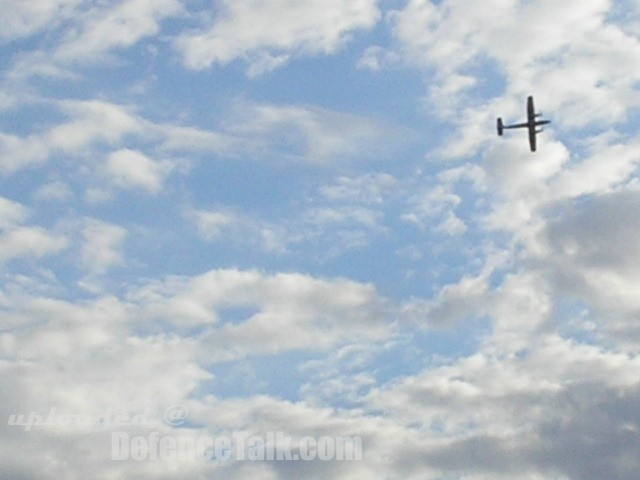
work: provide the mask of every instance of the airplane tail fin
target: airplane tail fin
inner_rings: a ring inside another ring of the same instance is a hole
[[[504,125],[502,119],[503,118],[497,118],[497,132],[499,136],[501,136],[503,135]]]

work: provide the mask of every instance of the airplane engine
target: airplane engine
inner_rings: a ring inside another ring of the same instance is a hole
[[[499,136],[502,136],[503,134],[504,127],[503,123],[502,118],[498,118],[497,121],[497,132]]]

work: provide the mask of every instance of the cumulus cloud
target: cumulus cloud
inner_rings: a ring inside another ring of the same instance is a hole
[[[45,138],[49,144],[64,151],[80,150],[94,142],[100,141],[110,143],[115,143],[122,139],[125,135],[139,132],[140,123],[136,116],[130,112],[125,107],[107,102],[96,100],[91,101],[65,101],[60,103],[61,109],[72,119],[70,122],[57,125],[47,132]]]
[[[4,12],[6,12],[5,18],[4,27],[0,33],[0,40],[7,42],[32,35],[46,28],[51,28],[52,22],[57,24],[70,15],[82,2],[81,0],[36,0],[28,2],[23,2],[19,0],[3,0],[0,4]]]
[[[80,18],[80,27],[67,31],[55,55],[58,60],[65,61],[74,60],[93,61],[102,54],[112,49],[127,47],[147,36],[155,35],[159,30],[159,22],[166,17],[175,15],[182,12],[182,4],[177,0],[162,0],[158,1],[144,0],[127,0],[114,4],[98,4],[84,13]]]
[[[250,73],[257,74],[274,69],[286,62],[291,55],[312,55],[333,53],[345,41],[352,32],[373,27],[378,20],[380,14],[375,0],[364,0],[350,1],[344,0],[314,1],[303,4],[289,0],[279,0],[267,3],[254,0],[231,1],[225,0],[220,5],[213,17],[212,23],[192,32],[182,34],[176,41],[176,47],[183,56],[185,64],[190,68],[203,69],[215,64],[224,65],[238,58],[247,60],[251,65]]]
[[[401,60],[401,56],[395,52],[387,50],[379,46],[373,46],[366,49],[357,63],[358,68],[371,70],[374,71],[378,71],[392,66]]]
[[[462,199],[447,187],[443,186],[436,186],[420,194],[414,196],[410,201],[412,205],[410,212],[403,214],[403,219],[416,225],[421,229],[432,228],[434,219],[439,219],[439,224],[438,229],[448,234],[453,235],[463,234],[467,228],[464,223],[455,213],[455,207],[461,203]]]
[[[67,184],[61,181],[54,181],[43,185],[34,193],[34,198],[40,201],[63,201],[72,197],[73,193]]]
[[[7,35],[7,42],[19,40],[23,37],[33,37],[34,48],[14,51],[5,78],[11,90],[21,90],[21,86],[38,78],[43,78],[55,81],[81,81],[85,75],[77,70],[80,65],[95,65],[105,62],[111,62],[112,66],[118,62],[117,57],[137,45],[142,39],[151,38],[159,34],[162,21],[169,17],[174,17],[184,13],[182,3],[178,0],[163,0],[155,2],[147,0],[126,0],[119,2],[80,2],[76,0],[38,0],[27,4],[6,0],[11,4],[18,3],[19,7],[9,6],[8,10],[13,12],[9,18],[11,27]]]
[[[140,134],[140,124],[138,119],[124,107],[99,100],[91,101],[69,101],[58,102],[58,109],[66,116],[68,120],[24,136],[0,133],[0,152],[2,152],[2,162],[0,167],[5,174],[10,174],[27,167],[40,164],[49,159],[53,154],[62,152],[71,155],[80,155],[89,148],[102,144],[116,144],[128,135]]]
[[[17,202],[8,199],[0,196],[0,228],[6,228],[21,223],[25,220],[28,215],[29,211],[26,207]]]
[[[128,417],[143,415],[151,424],[120,427],[136,435],[156,430],[169,435],[193,435],[195,430],[174,428],[162,423],[165,408],[176,403],[187,405],[201,435],[260,433],[276,429],[298,436],[318,432],[328,435],[363,434],[361,430],[348,415],[336,417],[332,409],[279,400],[266,396],[225,401],[211,395],[192,397],[200,385],[213,379],[205,368],[232,355],[257,355],[291,349],[327,350],[357,334],[361,340],[387,336],[389,332],[381,301],[372,286],[340,279],[322,280],[298,274],[268,275],[254,271],[216,270],[194,277],[173,277],[131,288],[125,299],[107,294],[80,301],[45,295],[42,289],[16,289],[7,284],[9,294],[2,297],[4,325],[11,325],[11,331],[3,330],[0,339],[0,353],[4,360],[0,382],[12,385],[10,401],[3,401],[0,410],[4,416],[32,410],[46,414],[55,407],[59,414],[88,415],[92,418],[110,411]],[[37,426],[21,437],[21,426],[2,424],[3,451],[16,452],[4,465],[4,471],[28,471],[26,460],[32,451],[21,447],[25,435],[51,457],[76,465],[80,452],[92,452],[91,466],[101,465],[109,473],[125,467],[137,469],[145,476],[153,465],[110,461],[110,426],[76,424]],[[182,326],[209,326],[206,330],[180,329],[173,332],[156,330],[152,323],[160,320]],[[210,472],[217,464],[197,461],[180,467],[190,472]],[[50,435],[65,435],[65,444],[47,442]],[[241,462],[227,465],[232,472],[243,467]],[[48,465],[37,463],[32,471],[34,475]],[[257,415],[263,419],[259,425],[249,420]],[[10,400],[5,390],[0,390],[3,400]],[[162,468],[169,468],[170,461],[162,461]],[[58,474],[67,475],[65,466]],[[163,373],[149,376],[150,371]]]
[[[137,434],[149,429],[163,429],[162,417],[166,409],[179,398],[183,398],[200,382],[211,377],[194,363],[190,343],[157,338],[140,339],[130,334],[135,321],[130,306],[111,295],[99,296],[82,302],[47,296],[21,288],[9,298],[3,298],[3,325],[11,324],[11,331],[3,329],[0,339],[0,350],[3,361],[0,376],[2,405],[0,409],[3,418],[2,431],[3,471],[36,476],[45,475],[44,471],[52,467],[48,462],[32,462],[33,445],[47,456],[64,460],[68,464],[75,464],[74,472],[98,468],[105,472],[119,471],[120,467],[113,463],[109,449],[111,427],[100,425],[100,416],[108,425],[117,414],[131,420],[137,415],[139,419]],[[70,423],[36,427],[26,433],[23,426],[8,425],[7,419],[12,415],[36,412],[47,416],[53,408],[60,415],[83,415],[90,420],[87,424]],[[71,474],[66,467],[56,468],[57,474],[64,477]],[[80,460],[84,452],[91,452],[92,460],[87,463]],[[140,395],[140,391],[154,391],[151,399]],[[150,370],[161,371],[162,375],[148,375]],[[128,430],[132,426],[115,427]],[[11,384],[10,393],[4,386]],[[54,436],[58,441],[49,442]]]
[[[232,214],[221,211],[196,209],[186,213],[187,218],[193,220],[200,235],[203,239],[209,241],[217,239],[224,231],[228,227],[235,223],[238,219]]]
[[[36,137],[22,138],[13,134],[0,133],[0,147],[1,159],[0,168],[4,174],[11,173],[32,164],[36,164],[42,162],[48,155],[47,147],[41,140]]]
[[[547,225],[546,234],[552,254],[545,258],[547,275],[556,280],[556,288],[568,295],[581,299],[598,312],[597,317],[607,319],[598,327],[602,334],[612,334],[619,338],[616,342],[633,348],[640,332],[634,320],[640,311],[640,303],[636,294],[640,277],[640,271],[633,260],[639,255],[636,234],[640,219],[637,214],[637,204],[640,199],[640,193],[635,189],[622,189],[564,204]]]
[[[0,237],[0,257],[4,260],[19,258],[41,257],[47,255],[59,252],[67,246],[67,241],[64,237],[53,235],[45,229],[38,227],[19,227],[3,233]]]
[[[614,479],[631,479],[638,462],[626,463],[631,451],[637,447],[637,438],[631,439],[638,424],[638,415],[612,412],[625,412],[629,403],[633,404],[637,398],[636,359],[630,356],[602,351],[596,347],[578,346],[554,336],[539,337],[539,342],[524,353],[505,359],[481,353],[408,378],[399,384],[372,393],[371,408],[394,412],[394,417],[405,425],[412,425],[419,429],[426,440],[421,448],[424,465],[438,473],[484,475],[493,478],[507,478],[516,474],[533,479],[543,471],[570,478],[597,479],[606,469]]]
[[[384,301],[378,297],[373,286],[340,279],[333,281],[320,280],[300,274],[281,274],[267,276],[255,271],[217,270],[189,279],[173,277],[162,283],[149,285],[130,294],[130,300],[142,305],[149,319],[162,320],[178,327],[213,324],[220,325],[204,334],[203,342],[212,348],[209,359],[231,359],[259,353],[272,353],[299,349],[318,348],[325,349],[344,340],[349,332],[363,328],[367,329],[367,337],[374,338],[388,336],[390,327]],[[239,319],[227,319],[228,312],[247,312]]]
[[[121,250],[121,246],[127,235],[127,231],[122,227],[93,219],[88,219],[82,231],[81,261],[83,266],[90,272],[95,273],[103,273],[111,267],[123,264],[124,260]]]
[[[118,185],[124,188],[138,189],[143,189],[150,193],[157,193],[161,190],[164,178],[172,168],[169,162],[157,162],[149,158],[140,152],[129,149],[122,149],[109,154],[107,159],[106,170],[107,175]]]
[[[57,253],[67,247],[68,243],[66,237],[38,226],[23,225],[30,213],[29,209],[18,203],[0,196],[0,260],[5,261],[17,258],[37,258]]]
[[[7,0],[6,10],[10,13],[8,17],[8,29],[3,29],[0,39],[7,42],[44,32],[57,40],[17,56],[7,77],[18,83],[33,76],[41,76],[57,78],[77,78],[72,68],[73,63],[96,63],[114,50],[130,47],[143,38],[155,35],[159,32],[162,19],[183,13],[182,3],[178,0],[127,0],[109,3],[83,2],[76,0],[38,0],[26,3]]]

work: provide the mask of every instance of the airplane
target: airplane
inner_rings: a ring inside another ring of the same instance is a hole
[[[544,130],[536,128],[541,125],[549,124],[551,120],[536,120],[543,114],[535,112],[533,100],[533,96],[528,96],[527,101],[527,122],[511,125],[504,125],[501,117],[497,119],[497,131],[499,136],[502,136],[505,129],[528,128],[529,142],[531,152],[536,152],[536,135]]]

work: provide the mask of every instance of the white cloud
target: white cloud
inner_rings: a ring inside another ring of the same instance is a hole
[[[186,213],[186,217],[193,220],[200,235],[204,240],[211,241],[216,239],[222,235],[226,228],[237,222],[238,220],[234,215],[226,212],[213,210],[202,210],[196,209]]]
[[[34,198],[40,201],[62,201],[67,200],[72,197],[73,193],[67,184],[61,181],[55,181],[42,185],[34,194]]]
[[[250,77],[256,77],[277,69],[286,64],[290,59],[292,55],[272,55],[268,53],[261,53],[254,58],[253,59],[247,71],[247,75]]]
[[[111,267],[124,264],[124,259],[121,250],[122,244],[127,235],[127,231],[122,227],[93,219],[88,219],[82,231],[83,236],[82,241],[80,257],[83,266],[91,273],[98,274],[103,273]]]
[[[97,57],[113,49],[131,46],[142,38],[158,34],[160,21],[167,17],[179,14],[183,11],[181,3],[177,0],[126,0],[113,4],[99,4],[87,11],[79,18],[80,24],[78,28],[68,30],[55,54],[56,60],[65,62],[81,60],[86,61],[95,61]]]
[[[359,207],[343,206],[345,207],[329,207],[316,209],[312,210],[307,213],[309,223],[321,226],[335,224],[354,224],[370,228],[377,227],[380,213],[371,209]]]
[[[59,24],[63,19],[68,18],[71,13],[82,3],[82,0],[34,0],[27,2],[19,0],[1,0],[0,7],[4,13],[3,29],[0,33],[0,41],[7,42],[31,35],[45,29],[51,29],[52,24]]]
[[[430,80],[429,97],[436,111],[459,126],[460,138],[449,140],[449,155],[458,156],[472,155],[492,131],[486,127],[505,111],[502,101],[487,101],[470,92],[471,87],[485,87],[488,82],[504,85],[509,97],[520,99],[534,92],[537,101],[545,110],[553,112],[553,126],[576,129],[589,125],[609,125],[625,119],[630,107],[640,105],[640,96],[633,87],[639,80],[640,63],[631,52],[640,53],[640,41],[608,18],[613,2],[602,0],[565,2],[561,5],[553,2],[507,2],[500,0],[473,6],[464,1],[448,0],[436,4],[421,0],[414,0],[391,15],[395,34],[400,43],[399,51],[405,59],[417,65],[434,69],[436,78]]]
[[[117,2],[82,2],[78,0],[35,0],[31,2],[17,2],[5,0],[11,4],[6,8],[13,12],[9,19],[10,26],[7,40],[40,33],[46,33],[46,41],[40,40],[41,48],[15,54],[8,77],[16,87],[35,75],[54,79],[79,80],[80,76],[74,70],[78,63],[93,63],[110,59],[109,54],[115,50],[131,47],[144,38],[159,34],[161,20],[184,13],[182,2],[178,0],[124,0]],[[21,5],[15,8],[14,3]]]
[[[589,155],[580,162],[573,162],[568,165],[549,182],[551,198],[578,198],[584,195],[597,194],[609,192],[633,178],[640,163],[640,145],[633,140],[623,142],[622,139],[606,136],[610,138],[601,138],[603,144],[594,146]]]
[[[490,208],[480,216],[480,226],[489,231],[499,231],[509,233],[504,247],[513,257],[514,264],[523,269],[520,279],[529,278],[520,289],[524,292],[546,292],[537,304],[542,309],[579,301],[596,316],[594,330],[588,334],[602,340],[613,337],[619,349],[628,350],[638,336],[638,331],[632,319],[636,317],[640,307],[635,294],[640,276],[634,265],[637,254],[632,233],[638,219],[634,216],[637,191],[636,175],[639,157],[637,143],[633,140],[625,142],[619,133],[606,132],[591,140],[583,155],[573,155],[559,142],[546,143],[544,155],[529,155],[525,157],[513,150],[510,144],[488,150],[484,167],[485,194],[489,193]],[[529,316],[522,312],[513,315],[525,319]],[[534,326],[538,321],[530,318],[526,322]],[[522,298],[525,305],[530,301]]]
[[[175,47],[182,53],[186,66],[195,69],[203,69],[215,64],[224,65],[238,58],[247,60],[251,65],[250,73],[258,74],[280,66],[292,55],[333,53],[345,41],[352,32],[373,27],[380,16],[375,0],[315,0],[302,3],[292,0],[277,0],[269,2],[254,0],[223,0],[214,15],[213,23],[199,30],[179,36]]]
[[[388,68],[399,62],[401,60],[401,56],[395,52],[387,50],[379,46],[373,46],[367,48],[363,53],[357,64],[358,68],[376,71]]]
[[[391,327],[384,302],[372,286],[341,279],[331,281],[315,279],[301,274],[280,274],[269,276],[255,271],[215,270],[193,278],[172,277],[159,284],[149,285],[131,294],[130,300],[143,306],[145,315],[153,319],[161,319],[179,327],[215,323],[221,324],[208,332],[203,340],[212,349],[211,360],[236,358],[259,353],[272,353],[300,349],[326,349],[345,340],[350,333],[365,328],[367,333],[361,332],[359,337],[376,338],[389,336]],[[247,310],[240,320],[227,319],[225,312]]]
[[[7,110],[11,108],[17,104],[15,92],[13,95],[10,91],[3,91],[3,89],[0,89],[0,110]]]
[[[2,425],[3,451],[13,453],[2,469],[37,474],[50,465],[37,463],[31,470],[26,461],[33,453],[24,443],[26,437],[43,455],[70,466],[55,469],[60,479],[89,467],[115,475],[125,469],[143,477],[154,474],[154,468],[173,469],[171,461],[134,463],[110,461],[110,433],[118,429],[144,435],[153,430],[175,435],[190,435],[195,431],[169,427],[162,421],[165,408],[177,403],[189,406],[189,420],[199,424],[199,435],[261,434],[276,430],[295,435],[371,435],[376,428],[368,422],[321,406],[315,407],[260,395],[244,399],[222,400],[211,394],[202,395],[198,387],[215,379],[203,367],[237,352],[250,355],[278,349],[309,347],[324,349],[358,335],[359,339],[388,335],[387,320],[373,315],[379,302],[372,287],[343,280],[324,281],[296,274],[267,275],[252,271],[217,270],[197,277],[168,278],[163,282],[132,289],[126,301],[107,294],[83,301],[69,301],[27,293],[24,289],[8,289],[12,296],[3,297],[3,325],[10,321],[11,331],[0,334],[0,355],[13,359],[3,362],[0,383],[13,385],[10,402],[0,402],[0,412],[5,418],[14,413],[37,411],[46,415],[53,407],[60,414],[97,416],[109,411],[129,417],[142,414],[152,422],[151,426],[116,427],[60,425],[34,428],[25,435],[18,426]],[[219,330],[185,335],[155,332],[150,320],[159,319],[220,325]],[[179,471],[186,475],[217,473],[214,462],[181,462]],[[233,309],[255,308],[243,320],[252,332],[227,332],[236,315]],[[247,462],[232,462],[224,466],[227,478],[243,478]],[[51,435],[66,437],[64,444],[49,441]],[[272,465],[265,464],[266,473],[274,471]]]
[[[352,386],[351,396],[362,403],[358,409],[336,409],[321,403],[287,401],[264,395],[226,399],[197,393],[199,385],[216,381],[202,366],[219,360],[223,351],[259,353],[276,346],[270,332],[288,332],[276,341],[280,348],[295,348],[304,337],[299,330],[308,329],[307,348],[327,348],[328,336],[340,330],[335,339],[384,339],[390,331],[372,332],[371,302],[377,303],[370,287],[340,280],[328,282],[299,275],[276,275],[224,270],[186,278],[176,277],[132,291],[126,301],[110,296],[74,302],[22,294],[3,299],[3,321],[12,321],[12,333],[3,333],[0,348],[3,356],[18,356],[20,362],[5,361],[0,381],[13,384],[11,403],[2,402],[2,415],[33,410],[46,414],[54,405],[60,413],[99,415],[110,408],[130,416],[147,412],[154,426],[129,429],[134,434],[148,434],[149,429],[176,435],[188,435],[194,430],[172,429],[162,423],[163,409],[176,402],[189,406],[189,419],[201,426],[195,432],[219,436],[235,434],[262,435],[269,431],[283,431],[295,437],[356,435],[363,438],[365,460],[358,462],[302,462],[292,473],[285,462],[267,463],[260,474],[277,478],[320,478],[329,472],[342,478],[368,478],[387,471],[389,478],[454,475],[506,479],[517,471],[523,478],[540,479],[540,472],[553,471],[557,477],[597,480],[604,471],[614,472],[616,480],[632,480],[637,464],[635,431],[640,421],[636,411],[638,358],[579,344],[552,335],[542,336],[524,352],[485,351],[432,368],[376,389],[363,398],[356,388],[370,389],[372,379],[356,375],[345,386],[330,382],[336,372],[329,372],[325,386],[341,397]],[[109,430],[61,427],[36,427],[27,437],[51,458],[69,465],[55,470],[60,478],[77,473],[79,468],[100,468],[115,475],[125,468],[143,477],[154,476],[153,462],[109,462]],[[140,328],[150,328],[144,312],[165,316],[183,315],[226,331],[249,323],[258,332],[237,332],[213,342],[214,330],[188,338],[168,333],[140,336]],[[6,423],[3,427],[4,448],[15,452],[6,464],[20,472],[28,471],[24,459],[33,453],[24,445],[25,435]],[[212,462],[194,463],[181,464],[180,471],[191,477],[218,472]],[[369,349],[350,346],[335,351],[335,358],[351,357],[366,366]],[[230,478],[241,478],[248,462],[230,463],[224,467]],[[230,323],[233,309],[255,308],[236,324]],[[213,316],[192,315],[198,305]],[[48,437],[65,434],[64,446]],[[157,468],[173,469],[171,462],[162,462]],[[47,466],[36,464],[34,476]],[[330,328],[317,330],[325,321]],[[147,375],[150,370],[163,375]]]
[[[447,0],[436,4],[422,0],[411,0],[403,10],[397,11],[392,15],[397,36],[404,44],[415,61],[437,65],[441,74],[452,74],[482,54],[488,54],[500,61],[511,74],[545,58],[568,45],[580,44],[594,35],[601,36],[598,31],[605,21],[610,2],[603,0],[594,0],[587,2],[572,1],[559,5],[549,1],[531,3],[527,2],[508,2],[496,0],[480,5],[470,5],[459,0]]]
[[[71,155],[80,155],[88,149],[100,144],[116,144],[123,140],[127,135],[140,134],[141,130],[140,121],[124,107],[99,100],[92,101],[61,101],[56,105],[69,120],[23,137],[0,133],[0,150],[3,159],[0,167],[6,173],[10,174],[27,167],[44,162],[53,154],[61,152]]]
[[[262,218],[257,217],[230,207],[204,208],[186,208],[182,214],[195,228],[200,239],[207,242],[220,241],[230,242],[234,245],[267,253],[280,255],[288,251],[289,246],[298,242],[305,238],[305,234],[299,231],[295,220],[289,219],[279,222],[275,222]]]
[[[164,137],[160,147],[164,150],[175,151],[211,151],[223,153],[229,152],[233,150],[233,144],[232,140],[222,132],[218,132],[191,127],[166,124],[156,124],[149,127],[156,131],[157,135]]]
[[[209,151],[223,156],[247,158],[300,160],[316,163],[325,163],[339,158],[344,159],[359,156],[368,158],[386,155],[410,135],[408,129],[373,118],[304,104],[298,105],[255,103],[237,100],[228,111],[221,115],[220,126],[210,130],[176,125],[156,123],[140,119],[153,138],[159,138],[161,149],[172,151]]]
[[[273,353],[289,350],[307,349],[326,349],[343,342],[353,334],[372,339],[384,338],[392,332],[384,305],[377,296],[373,287],[346,280],[322,281],[296,274],[280,274],[262,281],[256,287],[262,309],[244,322],[237,324],[227,324],[218,331],[212,332],[208,341],[213,347],[225,345],[229,348],[224,355],[245,355],[258,352]],[[284,331],[288,332],[285,337],[280,334]],[[287,301],[281,301],[283,294]]]
[[[106,172],[116,184],[124,188],[140,188],[150,193],[157,193],[161,190],[164,179],[171,169],[171,165],[167,162],[157,162],[147,157],[140,152],[129,149],[121,149],[108,155],[106,167]]]
[[[462,322],[483,317],[489,314],[493,296],[489,288],[487,276],[492,272],[489,268],[478,276],[466,276],[456,283],[447,285],[440,289],[436,298],[430,301],[410,301],[404,307],[404,315],[409,322],[416,322],[424,328],[429,327],[451,329]]]
[[[542,472],[551,472],[559,478],[597,479],[608,471],[610,476],[622,480],[630,480],[637,465],[631,452],[638,446],[637,439],[631,439],[639,420],[638,415],[627,410],[638,401],[637,376],[634,372],[638,361],[632,356],[605,351],[589,346],[579,346],[554,336],[542,337],[524,353],[508,356],[480,353],[410,377],[397,384],[373,393],[369,407],[374,411],[387,411],[401,424],[418,430],[423,440],[418,448],[405,452],[406,458],[423,458],[422,468],[430,468],[442,475],[472,475],[479,478],[511,478],[516,474],[524,478],[541,478]]]
[[[101,296],[83,301],[71,301],[28,293],[22,287],[3,299],[2,324],[12,326],[0,334],[0,355],[3,359],[0,375],[0,385],[12,385],[11,396],[1,394],[0,413],[6,420],[11,415],[35,412],[45,415],[55,408],[58,415],[84,415],[91,419],[107,416],[111,421],[118,414],[130,419],[136,417],[153,422],[150,426],[105,426],[97,423],[87,426],[77,425],[72,422],[44,427],[35,426],[30,432],[23,432],[24,427],[9,425],[4,421],[0,427],[2,431],[3,473],[14,472],[34,478],[53,468],[61,479],[96,468],[109,475],[123,467],[111,460],[110,437],[112,430],[134,430],[139,434],[151,429],[169,432],[163,421],[164,411],[178,399],[184,400],[199,382],[210,379],[210,375],[195,364],[191,342],[168,338],[137,338],[130,333],[136,320],[129,305],[110,295]],[[32,462],[33,447],[51,461]],[[150,371],[163,372],[159,375],[149,375]]]
[[[48,144],[63,151],[70,152],[81,150],[97,142],[104,142],[108,144],[117,143],[127,135],[139,133],[141,128],[140,119],[126,109],[126,107],[98,100],[90,101],[65,101],[60,103],[60,107],[72,120],[54,127],[45,133],[44,138]]]
[[[0,196],[0,228],[4,229],[22,223],[28,217],[29,211],[28,209],[19,203]]]
[[[11,134],[5,134],[0,132],[0,168],[4,174],[10,173],[34,164],[42,163],[48,157],[48,151],[46,146],[41,139],[34,137],[20,138],[19,136]]]
[[[382,204],[398,187],[398,180],[391,175],[384,173],[370,173],[356,177],[352,177],[342,176],[338,177],[334,184],[321,187],[320,192],[322,195],[330,200],[355,202],[367,205],[376,204]]]
[[[153,161],[126,145],[132,141],[140,140],[149,143],[165,156],[171,158],[175,152],[212,152],[221,157],[298,160],[314,163],[328,163],[338,158],[343,159],[358,157],[374,158],[387,154],[409,134],[405,129],[371,118],[305,105],[255,104],[237,101],[232,108],[222,116],[221,126],[210,130],[174,124],[155,122],[136,113],[133,107],[99,100],[77,101],[56,101],[55,106],[66,119],[61,122],[22,136],[0,132],[0,170],[7,174],[44,163],[55,155],[64,154],[94,162],[96,157],[103,156],[105,148],[113,149],[107,163],[106,170],[123,186],[140,186],[153,193],[158,191],[163,179],[176,167],[186,166],[190,160]]]
[[[391,151],[400,139],[407,136],[407,132],[400,128],[371,118],[305,105],[291,105],[247,104],[238,104],[232,121],[225,131],[237,144],[236,150],[243,152],[247,150],[247,138],[251,139],[250,151],[261,152],[275,152],[280,157],[299,159],[316,163],[325,163],[338,158],[351,158],[355,156],[376,157]]]
[[[10,259],[19,258],[41,257],[47,255],[57,253],[67,247],[68,242],[63,236],[55,235],[40,227],[16,227],[0,235],[0,258],[5,261]]]
[[[385,223],[385,202],[399,194],[397,190],[400,183],[394,176],[382,173],[373,173],[360,176],[340,176],[333,181],[319,187],[317,193],[311,193],[301,209],[285,217],[270,219],[259,217],[229,206],[206,209],[191,208],[184,211],[183,216],[195,226],[200,237],[206,241],[223,240],[245,248],[258,249],[278,256],[301,252],[310,245],[321,246],[321,257],[334,257],[350,249],[366,247],[371,241],[372,235],[388,235],[389,230]]]
[[[90,187],[85,190],[84,197],[89,204],[98,204],[108,202],[114,198],[114,191],[111,189],[102,188],[98,187]]]
[[[429,151],[428,177],[413,175],[412,160],[393,149],[403,132],[382,121],[313,106],[239,102],[195,126],[143,116],[140,109],[104,101],[39,101],[36,109],[58,109],[31,125],[0,133],[2,172],[8,175],[59,156],[63,168],[51,161],[37,178],[21,172],[40,215],[103,215],[117,219],[116,205],[55,203],[77,188],[96,202],[119,194],[100,175],[123,187],[159,192],[177,153],[207,159],[300,161],[333,166],[318,170],[298,165],[318,188],[276,220],[241,212],[232,204],[210,209],[182,196],[184,218],[221,252],[229,239],[254,254],[258,244],[271,271],[214,268],[201,274],[169,275],[164,265],[153,265],[141,279],[135,257],[125,257],[124,244],[138,231],[84,216],[80,222],[60,220],[77,234],[77,261],[86,274],[78,296],[72,268],[50,271],[32,261],[12,263],[0,277],[0,418],[28,410],[99,414],[109,407],[135,415],[149,409],[157,431],[200,433],[286,431],[301,435],[356,434],[366,440],[363,462],[190,463],[109,461],[108,430],[46,427],[27,434],[5,423],[0,425],[2,475],[11,477],[64,479],[99,471],[104,477],[247,478],[409,478],[635,480],[638,472],[640,306],[637,232],[640,227],[639,152],[633,121],[638,99],[638,43],[630,19],[616,25],[622,2],[490,1],[486,3],[409,1],[390,17],[397,43],[364,50],[358,66],[374,70],[412,63],[425,71],[436,122],[450,121],[455,135],[442,149]],[[355,31],[373,26],[379,17],[375,2],[249,2],[224,2],[201,30],[178,34],[185,62],[195,69],[246,60],[249,75],[260,75],[301,56],[335,52]],[[12,3],[7,40],[70,26],[63,45],[51,47],[69,68],[158,34],[162,19],[180,12],[177,2],[84,2],[70,22],[72,3],[36,0],[27,6]],[[386,287],[277,269],[303,261],[306,271],[359,268],[349,256],[328,266],[319,259],[334,247],[363,246],[382,233],[395,250],[409,252],[416,269],[435,270],[422,248],[438,238],[437,229],[463,238],[445,240],[446,274],[430,285],[411,285],[415,294],[399,306],[379,293],[391,283],[374,275]],[[33,258],[60,252],[69,242],[60,232],[29,223],[31,209],[0,196],[0,259]],[[535,93],[537,103],[554,121],[537,155],[528,153],[524,131],[493,141],[496,111],[508,119],[522,117],[524,93]],[[255,395],[224,399],[217,372],[255,362]],[[188,405],[195,428],[173,429],[162,423],[163,409],[176,402]],[[345,160],[373,160],[390,152],[403,166],[372,166]],[[486,101],[487,78],[504,81],[505,96]],[[389,225],[401,215],[422,228],[419,232]],[[446,157],[474,155],[465,165],[440,163]],[[201,259],[188,258],[180,272],[199,267]],[[275,368],[283,389],[264,379]],[[218,256],[205,262],[235,262],[234,256]],[[458,258],[470,255],[469,265],[458,266]],[[288,375],[294,370],[303,379],[296,384]],[[208,205],[223,202],[214,191]],[[57,64],[39,64],[54,73]],[[179,118],[192,118],[187,106]],[[96,280],[116,287],[95,287]]]
[[[597,311],[599,317],[607,320],[599,327],[600,333],[616,335],[618,343],[632,345],[639,338],[640,332],[635,321],[640,310],[640,301],[635,293],[640,286],[640,271],[635,261],[640,253],[636,234],[640,224],[638,213],[639,191],[634,188],[605,193],[562,205],[555,213],[554,218],[547,223],[544,237],[549,243],[549,255],[543,258],[549,278],[556,279],[555,286],[563,294],[580,298]]]
[[[465,222],[456,215],[455,209],[462,201],[461,197],[453,192],[454,184],[439,184],[441,185],[432,186],[417,194],[408,200],[409,204],[408,212],[404,213],[401,218],[405,221],[412,223],[422,230],[433,229],[435,224],[435,229],[452,236],[456,236],[464,234],[467,230]]]
[[[63,235],[57,234],[38,226],[27,226],[23,225],[30,213],[29,209],[18,203],[0,196],[0,260],[5,261],[17,258],[38,258],[48,255],[58,253],[67,247],[68,241]]]
[[[348,204],[343,205],[331,204],[324,206],[305,209],[298,215],[271,221],[246,214],[234,212],[229,209],[199,210],[188,210],[183,214],[197,229],[199,237],[206,241],[223,240],[244,248],[258,249],[266,253],[274,254],[279,256],[301,251],[310,244],[324,245],[320,257],[338,255],[349,249],[363,247],[370,242],[372,234],[386,234],[388,230],[382,223],[383,212],[372,208]]]

